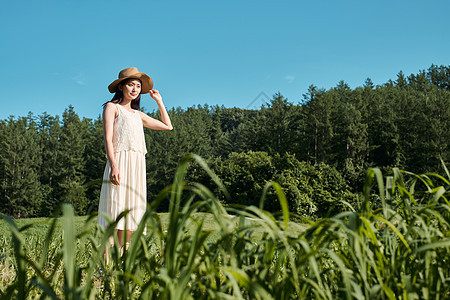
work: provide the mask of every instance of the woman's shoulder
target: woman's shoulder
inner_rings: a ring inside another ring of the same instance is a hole
[[[107,102],[104,106],[104,110],[112,110],[117,111],[117,104],[116,104],[112,102]]]
[[[110,114],[114,113],[115,117],[118,115],[118,109],[116,104],[112,102],[107,102],[104,107],[104,114]]]

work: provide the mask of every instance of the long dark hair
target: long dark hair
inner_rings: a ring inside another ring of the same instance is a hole
[[[110,101],[105,102],[102,106],[104,108],[108,102],[116,103],[120,103],[119,104],[123,101],[123,92],[118,89],[118,86],[116,91],[113,97]],[[140,104],[141,94],[139,94],[135,99],[131,101],[131,108],[136,110],[140,110]],[[122,81],[117,85],[124,85],[130,80],[136,80],[133,78]]]

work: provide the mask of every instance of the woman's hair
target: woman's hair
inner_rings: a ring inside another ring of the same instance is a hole
[[[123,92],[121,91],[117,88],[117,90],[113,97],[110,101],[105,102],[102,106],[104,108],[108,102],[116,103],[120,103],[119,104],[123,101]],[[140,108],[140,104],[141,94],[139,94],[135,99],[131,101],[131,108],[137,110],[141,109]],[[118,85],[123,85],[127,84],[128,81],[133,80],[137,80],[141,81],[139,79],[129,78],[131,79],[127,79],[119,83]]]

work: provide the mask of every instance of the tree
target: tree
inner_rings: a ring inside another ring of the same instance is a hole
[[[40,215],[40,210],[41,202],[45,194],[44,190],[40,182],[37,171],[42,163],[42,159],[40,155],[41,149],[39,143],[37,125],[31,112],[27,117],[19,117],[16,121],[12,116],[6,121],[1,121],[0,142],[0,147],[2,150],[0,155],[1,185],[1,196],[2,200],[1,209],[2,212],[16,217],[32,217]]]
[[[431,66],[428,70],[426,77],[429,79],[430,83],[440,88],[447,89],[445,90],[450,90],[450,66],[446,66],[440,65],[442,66],[431,65]]]
[[[59,157],[58,145],[61,134],[61,126],[59,116],[53,117],[46,113],[39,116],[39,143],[41,150],[42,163],[39,170],[39,179],[46,191],[46,197],[43,199],[41,209],[42,216],[49,216],[56,207],[58,202],[54,197],[54,193],[53,192],[58,183],[56,179],[56,167]]]
[[[295,137],[295,130],[298,120],[295,118],[299,116],[297,107],[291,103],[278,92],[273,97],[267,109],[264,110],[265,114],[265,123],[258,125],[262,128],[266,146],[271,154],[279,153],[281,156],[285,153],[294,151],[299,146]]]
[[[323,163],[313,165],[310,163],[298,161],[294,156],[288,154],[282,157],[275,157],[274,161],[277,171],[272,180],[279,183],[283,189],[287,197],[289,203],[290,211],[294,212],[303,217],[324,217],[328,215],[334,215],[344,210],[345,206],[342,201],[346,201],[354,206],[357,197],[351,191],[344,178],[335,168]]]
[[[81,121],[71,105],[63,113],[61,133],[57,148],[58,158],[55,167],[55,177],[57,184],[52,192],[53,199],[57,202],[54,204],[65,203],[72,203],[77,214],[85,215],[87,206],[86,189],[84,185],[86,181],[84,156],[86,144],[85,141],[87,134],[87,130],[86,123]],[[54,205],[53,209],[57,208]]]
[[[101,188],[101,181],[103,177],[103,174],[107,159],[104,146],[103,135],[103,125],[102,118],[99,116],[96,120],[84,119],[83,122],[87,129],[87,134],[84,139],[85,143],[85,151],[83,156],[85,164],[85,182],[86,180],[87,213],[98,210],[98,206]]]
[[[247,206],[253,205],[259,207],[259,201],[264,187],[267,182],[271,180],[276,171],[276,169],[272,162],[272,158],[267,152],[257,151],[259,152],[250,151],[238,153],[231,153],[228,158],[223,161],[218,163],[214,170],[222,181],[232,197],[232,204],[239,204]],[[264,209],[273,210],[273,204],[269,202]]]
[[[396,100],[400,93],[400,88],[388,87],[381,87],[367,99],[369,116],[367,119],[368,129],[368,163],[380,167],[392,167],[394,166],[401,167],[404,162],[403,152],[400,145],[400,135],[398,127],[398,110]]]
[[[297,134],[300,146],[295,152],[301,160],[305,160],[314,164],[321,162],[327,161],[330,153],[331,145],[331,140],[334,134],[331,120],[332,118],[332,103],[328,93],[324,90],[320,90],[313,86],[308,87],[308,93],[304,95],[304,101],[300,125]]]
[[[168,111],[175,130],[169,131],[165,131],[145,130],[145,135],[148,152],[146,159],[147,169],[147,188],[149,202],[158,194],[160,190],[172,183],[176,168],[179,160],[188,153],[195,153],[207,159],[211,156],[211,134],[212,124],[208,108],[200,106],[196,108],[189,108],[185,111],[179,108]],[[153,112],[150,116],[159,119],[159,113]],[[168,208],[168,203],[166,202],[161,204],[161,209]]]
[[[408,83],[402,71],[400,71],[397,75],[397,80],[395,82],[396,86],[401,88],[405,88],[406,87]]]

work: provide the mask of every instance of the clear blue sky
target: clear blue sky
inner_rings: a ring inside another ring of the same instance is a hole
[[[407,75],[428,68],[431,64],[450,65],[450,48],[449,21],[450,1],[417,1],[413,0],[367,1],[340,1],[206,0],[89,1],[3,1],[0,12],[1,38],[0,56],[1,120],[11,115],[24,116],[30,111],[37,115],[46,112],[52,115],[61,115],[70,104],[81,117],[96,118],[101,112],[101,104],[112,97],[106,88],[124,67],[134,66],[151,76],[167,107],[187,107],[200,104],[221,105],[228,107],[246,107],[262,92],[271,96],[278,91],[291,102],[298,103],[310,84],[329,89],[343,79],[353,88],[362,85],[368,76],[376,85],[395,78],[400,69]],[[147,94],[140,103],[150,112],[158,107]]]

